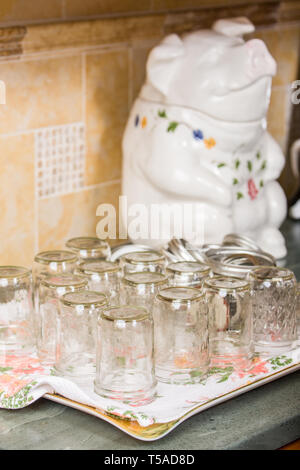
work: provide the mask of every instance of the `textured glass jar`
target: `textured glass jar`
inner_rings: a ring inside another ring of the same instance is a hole
[[[77,290],[87,289],[87,280],[83,277],[67,273],[63,273],[56,276],[50,276],[42,280],[39,287],[39,303],[37,319],[37,347],[38,355],[41,361],[46,364],[53,364],[55,361],[57,340],[59,332],[59,319],[58,315],[59,305],[59,298],[68,292],[73,292]]]
[[[139,252],[132,252],[125,255],[120,259],[120,264],[122,268],[123,274],[146,271],[163,273],[165,270],[166,262],[165,258],[161,253],[154,251],[143,251]]]
[[[96,339],[97,323],[98,317],[102,309],[107,306],[107,300],[106,295],[87,290],[65,293],[59,300],[59,322],[60,326],[59,330],[58,345],[56,349],[55,372],[58,375],[67,377],[77,381],[82,381],[95,376],[96,354]]]
[[[207,307],[204,294],[200,289],[185,287],[168,287],[160,291],[156,298],[153,311],[154,327],[155,361],[155,373],[158,380],[163,382],[177,384],[185,384],[196,383],[205,377],[208,369],[209,363],[208,322]]]
[[[211,271],[210,267],[202,263],[195,261],[178,261],[180,262],[170,263],[167,268],[166,273],[168,277],[170,286],[188,287],[201,288],[203,285],[203,281],[210,275]]]
[[[66,242],[66,247],[75,253],[78,257],[79,262],[84,262],[96,260],[105,260],[109,258],[110,254],[110,247],[108,243],[95,237],[78,237],[70,239]]]
[[[121,274],[121,270],[118,263],[116,263],[109,261],[95,261],[89,262],[81,263],[78,267],[76,271],[77,273],[86,277],[88,281],[88,289],[94,291],[104,293],[107,297],[109,304],[114,305],[118,305],[119,303],[120,280]]]
[[[156,295],[161,288],[168,286],[168,280],[166,276],[161,273],[153,272],[136,272],[134,273],[129,273],[124,276],[121,281],[120,298],[120,303],[123,305],[131,305],[131,304],[144,307],[152,314],[153,303]]]
[[[35,346],[35,342],[33,309],[32,278],[31,271],[26,268],[17,266],[0,266],[0,355],[8,355],[25,354],[29,352],[34,352]]]
[[[254,336],[255,348],[257,352],[266,355],[275,355],[290,350],[297,336],[296,331],[296,280],[293,272],[287,268],[273,267],[260,267],[252,270],[249,276],[253,293],[253,310]]]
[[[300,342],[300,284],[298,281],[297,285],[296,298],[296,312],[297,330],[298,339]]]
[[[217,277],[206,280],[204,284],[209,314],[209,337],[210,355],[212,364],[222,366],[232,362],[237,367],[247,367],[250,363],[254,352],[253,341],[253,332],[251,294],[249,282],[244,280],[218,276]]]
[[[39,300],[38,298],[39,294],[39,287],[40,281],[46,277],[59,274],[66,273],[73,273],[76,267],[78,259],[76,254],[70,251],[66,250],[52,250],[39,253],[35,256],[32,269],[34,296],[35,320],[35,327],[37,327],[36,321],[37,321],[38,310]]]
[[[96,367],[95,392],[101,396],[134,403],[145,404],[154,399],[156,382],[154,371],[153,352],[153,321],[145,308],[131,306],[121,306],[104,309],[101,313],[98,322],[97,344],[96,348],[97,352]]]

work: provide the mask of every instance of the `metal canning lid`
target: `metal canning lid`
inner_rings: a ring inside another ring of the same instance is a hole
[[[25,277],[29,277],[31,275],[31,271],[28,269],[24,267],[20,266],[11,266],[7,265],[9,266],[0,266],[0,279],[17,279]]]
[[[137,252],[132,252],[127,254],[123,257],[124,261],[125,261],[131,264],[149,264],[157,262],[162,262],[166,259],[164,257],[161,253],[154,251],[135,251]]]
[[[62,296],[61,301],[64,305],[71,306],[77,306],[79,305],[85,307],[89,307],[93,306],[97,307],[101,307],[108,304],[106,295],[98,292],[86,290],[81,291],[69,292]]]
[[[88,283],[87,279],[81,276],[67,273],[63,273],[61,274],[47,277],[41,281],[41,284],[49,288],[53,288],[66,287],[73,286],[77,288],[80,287],[86,287]]]
[[[125,306],[121,306],[109,307],[102,310],[99,317],[110,321],[123,321],[127,322],[140,321],[146,320],[150,318],[148,311],[145,308],[141,307],[127,305]]]
[[[218,276],[219,277],[213,277],[205,280],[204,283],[204,287],[210,289],[210,290],[219,291],[223,290],[226,291],[242,291],[247,290],[251,287],[248,281],[234,278]]]
[[[131,252],[142,251],[149,251],[149,247],[148,246],[129,243],[125,243],[125,244],[118,245],[111,248],[111,255],[110,259],[111,261],[115,261],[127,254]]]
[[[203,298],[205,294],[202,290],[189,287],[166,287],[168,288],[161,289],[158,294],[157,298],[164,301],[173,302],[183,302],[185,303]]]
[[[238,247],[226,246],[216,249],[209,249],[206,253],[206,261],[214,273],[225,276],[243,278],[257,266],[276,266],[276,261],[273,256],[265,252],[246,249]]]
[[[77,260],[77,255],[73,252],[65,250],[49,250],[51,251],[47,251],[39,253],[35,256],[34,261],[40,263],[44,264],[57,263],[67,263],[76,262]]]
[[[257,251],[262,251],[258,244],[248,237],[243,235],[232,233],[230,233],[225,236],[222,243],[223,246],[230,245],[238,246],[251,249]]]
[[[290,280],[295,279],[294,272],[287,268],[268,266],[260,266],[262,267],[257,267],[252,270],[250,274],[250,276],[252,280],[263,281],[267,280],[270,281],[282,280],[282,279],[286,280]]]
[[[121,269],[120,268],[118,264],[111,261],[106,261],[103,260],[99,261],[94,261],[84,262],[79,265],[78,270],[80,273],[87,274],[101,274],[108,273],[117,272]]]
[[[202,275],[209,274],[209,273],[211,269],[209,266],[197,261],[177,261],[179,262],[171,263],[169,264],[166,270],[168,272],[183,274],[190,274],[201,273]]]
[[[123,282],[131,285],[146,284],[163,284],[167,282],[167,280],[168,280],[166,276],[160,273],[155,272],[143,271],[144,272],[139,272],[129,273],[125,275],[124,276],[122,280]]]
[[[103,251],[109,247],[108,243],[95,237],[78,237],[70,239],[65,243],[67,247],[73,250],[80,251],[85,251],[98,252],[98,250],[101,254]]]

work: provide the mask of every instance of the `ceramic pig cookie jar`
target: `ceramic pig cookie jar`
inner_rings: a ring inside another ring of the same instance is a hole
[[[242,36],[254,30],[253,26],[245,17],[228,20],[217,20],[211,30],[202,30],[187,34],[181,38],[175,34],[168,35],[158,46],[153,48],[148,57],[146,80],[132,108],[123,137],[123,169],[122,192],[127,198],[128,208],[132,204],[142,204],[148,207],[154,204],[192,204],[199,209],[195,216],[201,218],[203,227],[202,243],[221,243],[225,235],[232,232],[246,235],[256,241],[261,248],[279,258],[286,254],[285,240],[278,229],[286,216],[287,206],[285,195],[277,180],[284,166],[284,157],[279,146],[266,130],[266,115],[270,98],[272,77],[276,72],[276,64],[262,40],[254,39],[245,41]],[[166,243],[166,239],[153,239],[149,238],[138,241],[157,247]]]

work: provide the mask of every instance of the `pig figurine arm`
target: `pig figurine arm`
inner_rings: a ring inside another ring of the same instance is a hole
[[[139,160],[139,169],[150,183],[161,191],[172,195],[214,204],[225,207],[230,207],[232,200],[232,194],[230,186],[221,179],[215,166],[210,166],[208,161],[206,161],[205,150],[194,149],[190,147],[190,130],[183,125],[179,125],[177,132],[181,134],[177,139],[170,135],[166,134],[165,128],[155,127],[152,131],[152,135],[148,141],[149,145],[147,155],[143,160]]]

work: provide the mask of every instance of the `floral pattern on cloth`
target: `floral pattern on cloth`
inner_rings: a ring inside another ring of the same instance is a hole
[[[240,362],[236,364],[229,363],[222,367],[212,363],[207,374],[196,385],[193,381],[193,377],[183,385],[158,383],[156,398],[153,402],[146,404],[141,402],[133,404],[127,401],[118,401],[101,397],[94,392],[92,380],[78,384],[66,378],[55,376],[51,367],[43,367],[35,355],[25,356],[0,356],[0,407],[8,409],[22,408],[29,405],[44,395],[54,394],[77,403],[85,407],[90,407],[100,417],[111,422],[121,429],[137,438],[154,440],[163,436],[186,418],[201,411],[229,394],[233,396],[238,392],[247,391],[247,387],[265,379],[291,372],[300,368],[300,346],[292,351],[282,355],[265,359],[255,355],[250,363]]]

